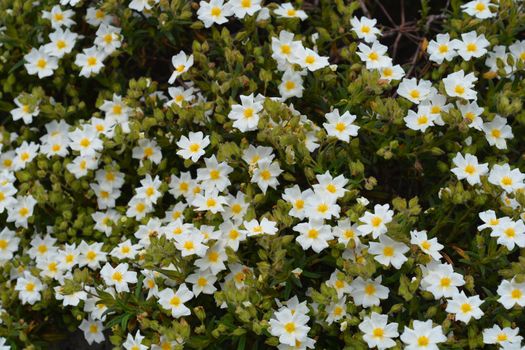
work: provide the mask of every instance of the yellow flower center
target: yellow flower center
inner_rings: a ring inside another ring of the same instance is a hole
[[[57,48],[60,49],[60,50],[65,48],[66,46],[66,42],[63,40],[58,40],[56,44]]]
[[[285,324],[284,328],[286,331],[286,332],[290,333],[294,332],[296,327],[295,328],[295,323],[293,322],[289,322]]]
[[[373,329],[373,336],[377,338],[382,338],[384,335],[384,329],[382,328],[377,328]]]
[[[291,52],[291,48],[288,44],[285,44],[281,45],[281,53],[287,55],[289,55]]]
[[[447,53],[449,50],[449,49],[448,45],[444,44],[441,44],[438,49],[441,54]]]
[[[498,129],[492,129],[491,134],[494,138],[499,138],[501,135],[501,131]]]
[[[471,175],[473,175],[475,173],[476,169],[472,164],[467,164],[464,170],[467,173]]]
[[[287,11],[287,15],[291,17],[294,17],[296,14],[296,10],[294,9],[290,9]]]
[[[244,118],[248,119],[252,117],[253,117],[254,114],[254,110],[251,108],[246,108],[243,112]]]
[[[214,169],[210,171],[210,178],[213,180],[218,180],[220,177],[220,173],[219,171]]]
[[[117,271],[113,273],[112,278],[114,281],[119,282],[119,283],[123,281],[123,277],[122,273],[121,273]]]
[[[315,63],[315,57],[311,55],[307,55],[305,59],[305,61],[307,64],[311,64]]]
[[[519,289],[516,289],[512,290],[511,294],[511,298],[516,299],[521,299],[522,295],[523,297],[523,292]]]
[[[286,81],[285,83],[285,87],[287,90],[291,90],[295,88],[296,84],[292,81]]]
[[[0,239],[0,250],[4,250],[6,249],[8,245],[8,241],[4,239]]]
[[[199,277],[197,281],[198,286],[203,287],[205,287],[207,284],[207,279],[203,277]]]
[[[185,65],[183,64],[181,64],[177,66],[176,69],[177,72],[182,73],[185,69]]]
[[[465,90],[465,88],[464,87],[460,85],[456,85],[455,90],[454,90],[456,94],[460,95],[464,94]]]
[[[208,200],[207,198],[206,204],[208,207],[212,207],[216,206],[217,203],[215,199],[211,198],[209,198]]]
[[[89,332],[92,333],[98,333],[98,328],[96,324],[91,324],[89,328]]]
[[[372,284],[368,284],[366,285],[364,290],[365,294],[370,295],[368,296],[375,294],[376,289],[374,285]]]
[[[465,303],[461,305],[461,311],[464,313],[468,313],[473,310],[472,309],[471,305],[467,303]]]
[[[507,340],[508,338],[506,334],[504,333],[500,333],[499,335],[498,333],[497,340],[499,342],[503,342]]]
[[[515,237],[516,233],[514,229],[515,228],[507,228],[504,232],[507,237],[511,238]]]
[[[239,214],[242,210],[242,206],[240,204],[236,203],[232,205],[231,208],[232,213],[237,214]]]
[[[368,57],[371,61],[375,61],[378,60],[379,56],[376,52],[375,53],[374,51],[369,53]]]
[[[343,122],[338,122],[337,124],[336,122],[335,128],[338,132],[342,132],[346,130],[346,124]]]
[[[420,336],[418,339],[418,345],[421,346],[425,346],[425,347],[429,345],[429,338],[425,336]]]
[[[418,117],[417,121],[418,125],[424,125],[428,123],[428,117],[426,115],[422,115]]]
[[[318,230],[314,229],[310,229],[307,234],[308,236],[308,238],[312,239],[316,239],[319,235],[319,234]]]
[[[367,34],[371,31],[371,28],[369,26],[365,25],[364,24],[361,28],[361,32]]]
[[[387,247],[384,247],[383,251],[383,255],[388,257],[392,257],[394,254],[394,248],[390,246],[385,246]]]
[[[29,209],[25,207],[23,207],[19,209],[19,215],[23,217],[26,217],[29,213]]]
[[[181,299],[177,296],[173,296],[170,301],[170,305],[175,306],[173,307],[178,307],[181,303]]]
[[[451,279],[447,277],[443,277],[442,279],[441,277],[440,283],[441,287],[446,288],[447,288],[451,286]]]
[[[271,178],[271,174],[269,170],[265,169],[266,170],[261,171],[260,175],[263,180],[267,181]]]
[[[428,241],[426,240],[421,243],[421,247],[426,250],[427,250],[431,247],[431,243]]]
[[[295,201],[295,208],[299,209],[303,209],[304,207],[304,200],[300,199],[299,199]]]
[[[485,10],[486,9],[486,5],[484,3],[480,2],[478,2],[475,6],[476,11],[481,12]]]
[[[477,45],[474,43],[468,43],[466,47],[468,52],[473,52],[477,51]]]
[[[241,1],[241,5],[243,8],[247,8],[251,7],[251,0],[243,0]]]
[[[328,210],[329,209],[327,204],[323,203],[322,203],[318,205],[317,210],[318,212],[323,213],[323,214],[327,212]]]
[[[513,184],[513,182],[512,178],[508,176],[504,176],[501,180],[501,183],[506,186],[509,186]]]
[[[85,148],[89,147],[91,143],[89,139],[85,137],[81,139],[79,144],[81,144],[79,145]]]
[[[97,58],[92,56],[87,58],[87,65],[91,67],[96,65],[97,63]]]
[[[410,91],[409,95],[413,98],[416,99],[418,99],[420,97],[420,93],[419,90],[413,89],[415,90]]]
[[[381,225],[382,221],[381,217],[375,216],[371,219],[371,224],[373,227],[377,227]]]
[[[211,14],[213,17],[217,17],[221,15],[221,8],[214,6],[211,10]]]
[[[42,69],[46,68],[47,64],[47,61],[44,59],[42,58],[37,61],[36,66],[41,69]]]
[[[35,288],[36,287],[34,283],[30,282],[28,282],[25,287],[25,290],[28,292],[33,292]]]

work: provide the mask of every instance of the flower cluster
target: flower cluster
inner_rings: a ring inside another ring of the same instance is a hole
[[[271,3],[260,0],[214,0],[195,2],[158,0],[100,1],[71,0],[26,2],[7,0],[0,5],[0,113],[4,114],[0,139],[0,349],[37,348],[57,334],[81,330],[88,345],[106,342],[128,350],[147,349],[277,348],[281,350],[364,348],[391,349],[485,348],[522,349],[525,297],[525,181],[523,149],[525,126],[525,41],[523,35],[525,4],[516,0],[452,2],[450,9],[429,16],[430,2],[423,1],[417,28],[416,52],[407,64],[397,51],[405,28],[391,29],[370,16],[365,1]],[[439,17],[438,29],[430,23]]]

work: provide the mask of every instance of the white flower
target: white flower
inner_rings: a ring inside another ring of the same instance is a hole
[[[188,56],[186,54],[184,51],[180,51],[177,55],[172,56],[172,64],[175,69],[170,77],[168,81],[169,84],[173,84],[176,78],[180,75],[188,71],[192,67],[194,62],[194,58],[192,54]]]
[[[400,80],[405,76],[405,72],[403,68],[399,65],[388,65],[390,66],[386,66],[379,69],[380,73],[380,79],[389,82],[393,80]]]
[[[358,38],[363,40],[368,43],[372,43],[377,40],[377,36],[381,35],[380,31],[377,27],[376,29],[377,19],[371,19],[364,17],[358,18],[354,16],[350,21],[352,29],[356,34]]]
[[[458,100],[457,107],[460,111],[462,115],[468,122],[468,126],[477,130],[482,131],[483,120],[480,116],[484,111],[483,107],[479,107],[476,101],[468,103],[460,103]]]
[[[284,73],[282,77],[282,81],[279,87],[279,92],[283,100],[285,100],[291,97],[296,97],[301,98],[303,95],[303,91],[304,89],[302,77],[302,72],[297,72],[291,69],[287,69]]]
[[[223,24],[229,21],[228,20],[227,17],[233,15],[233,10],[231,4],[228,2],[225,4],[223,0],[210,0],[209,2],[203,1],[199,1],[199,8],[197,12],[198,18],[200,20],[203,22],[205,27],[207,28],[211,27],[214,23],[219,24]]]
[[[15,290],[19,292],[19,298],[23,304],[28,304],[32,305],[36,302],[41,300],[41,296],[40,292],[44,289],[44,286],[40,280],[32,275],[29,271],[24,271],[23,275],[18,278],[16,283]]]
[[[204,158],[206,167],[197,170],[197,180],[202,182],[203,187],[207,190],[211,190],[215,189],[218,191],[222,191],[228,187],[231,183],[228,177],[229,174],[233,172],[233,168],[225,162],[218,163],[218,162],[214,154],[209,158]]]
[[[301,41],[294,41],[294,34],[285,30],[281,30],[279,33],[279,38],[274,37],[273,36],[271,40],[272,56],[278,62],[280,66],[286,65],[285,62],[292,62],[292,55],[296,55],[303,46]]]
[[[397,92],[399,95],[407,99],[416,104],[418,104],[424,100],[428,98],[431,92],[432,83],[430,81],[421,79],[418,83],[417,78],[406,79],[406,78],[401,81],[398,87]]]
[[[266,193],[268,187],[275,189],[279,183],[277,177],[283,172],[277,162],[272,162],[268,160],[260,161],[257,166],[253,173],[251,180],[252,183],[257,183],[257,184],[263,193]]]
[[[300,342],[307,338],[307,334],[310,329],[307,325],[309,318],[308,316],[299,312],[293,312],[288,308],[284,307],[274,313],[269,322],[270,327],[269,331],[271,335],[278,337],[281,344],[286,344],[291,346],[295,346],[298,340]]]
[[[268,220],[267,218],[263,218],[260,222],[256,219],[253,219],[249,221],[245,221],[243,224],[247,232],[247,237],[254,236],[263,234],[270,235],[275,235],[278,230],[276,225],[277,223],[273,221]]]
[[[315,193],[320,196],[327,196],[331,199],[335,200],[344,196],[347,191],[344,187],[348,182],[349,180],[342,175],[340,175],[334,178],[332,176],[327,170],[324,174],[320,174],[316,175],[316,177],[318,184],[313,185],[313,189]]]
[[[494,17],[498,14],[495,12],[491,12],[490,8],[497,8],[497,5],[490,2],[490,0],[474,0],[466,3],[460,6],[464,12],[471,16],[475,16],[476,18],[483,19]]]
[[[458,55],[453,44],[450,39],[450,35],[447,33],[444,34],[438,34],[435,40],[431,40],[428,45],[427,50],[429,54],[429,60],[433,61],[439,64],[443,63],[443,60],[450,61]]]
[[[165,289],[158,293],[159,300],[158,301],[161,306],[165,309],[171,312],[172,317],[177,318],[190,315],[191,313],[190,309],[183,304],[190,300],[195,296],[187,287],[185,283],[181,284],[176,292],[169,288]]]
[[[16,197],[17,202],[11,207],[7,207],[8,213],[7,222],[14,222],[16,227],[21,227],[28,228],[28,218],[32,216],[34,208],[37,202],[32,195]]]
[[[496,115],[492,121],[483,124],[482,128],[485,133],[485,136],[489,145],[493,146],[494,145],[499,149],[506,149],[507,147],[506,139],[512,139],[513,137],[512,128],[506,123],[506,119]]]
[[[200,157],[205,154],[205,149],[210,143],[209,136],[205,135],[201,131],[197,132],[190,132],[186,138],[183,134],[177,144],[181,149],[176,153],[185,159],[190,159],[194,162],[197,162]]]
[[[322,220],[311,220],[306,223],[300,223],[294,226],[293,230],[300,233],[296,238],[297,243],[299,243],[304,250],[311,248],[317,253],[328,247],[328,240],[333,239],[333,235],[331,231],[331,227],[328,225],[324,225]]]
[[[71,52],[75,44],[78,35],[72,32],[68,29],[64,30],[60,28],[57,28],[56,31],[49,34],[49,38],[51,42],[45,45],[44,48],[45,51],[48,55],[60,58],[67,54]]]
[[[248,96],[240,95],[241,104],[232,105],[232,109],[228,115],[228,118],[234,120],[233,126],[243,132],[251,131],[256,130],[259,121],[259,117],[258,113],[262,111],[263,107],[262,103],[259,99],[255,98],[252,93]]]
[[[464,71],[462,70],[450,74],[446,77],[443,80],[446,92],[450,97],[459,97],[468,100],[477,100],[477,92],[473,89],[474,85],[477,80],[473,73],[465,75]]]
[[[293,187],[287,188],[284,191],[282,198],[293,206],[288,214],[301,220],[305,218],[305,210],[306,204],[309,200],[314,194],[312,190],[308,189],[302,192],[301,191],[298,185],[294,185]]]
[[[175,236],[175,245],[177,249],[181,252],[181,256],[184,257],[192,255],[196,255],[200,257],[204,256],[208,247],[202,243],[204,238],[202,235],[196,235],[193,233],[183,233]]]
[[[463,291],[453,296],[452,299],[447,301],[447,306],[446,311],[455,315],[456,320],[462,321],[467,324],[472,318],[477,319],[484,315],[479,306],[484,302],[476,295],[468,298]]]
[[[131,333],[128,333],[125,342],[121,345],[127,350],[148,350],[148,347],[142,344],[143,338],[145,337],[140,334],[140,330],[137,330],[137,331],[134,337]]]
[[[370,247],[368,251],[370,254],[374,255],[375,260],[386,266],[393,265],[396,269],[400,269],[403,264],[407,259],[407,257],[403,255],[410,249],[404,244],[396,241],[392,239],[385,235],[381,235],[379,238],[379,243],[374,242],[370,242]]]
[[[321,56],[316,52],[309,48],[305,48],[301,46],[296,49],[291,55],[291,62],[298,64],[301,68],[305,68],[311,71],[315,71],[323,68],[329,65],[328,57],[324,56]]]
[[[495,164],[491,170],[488,179],[488,181],[492,184],[499,186],[508,193],[512,193],[518,190],[525,188],[525,174],[521,172],[518,168],[512,169],[510,168],[509,164],[505,164],[501,165]]]
[[[387,47],[381,44],[377,41],[374,41],[371,46],[361,43],[358,46],[359,51],[356,52],[362,61],[366,63],[366,69],[379,69],[392,66],[392,59],[387,56]]]
[[[504,350],[507,346],[513,343],[521,344],[523,337],[519,336],[518,334],[520,330],[519,328],[514,328],[506,327],[502,329],[498,325],[494,325],[492,328],[488,328],[483,330],[483,342],[486,344],[497,344],[501,345]]]
[[[461,40],[456,39],[452,41],[452,42],[458,53],[464,60],[468,61],[472,58],[477,58],[481,57],[487,53],[487,48],[490,44],[483,34],[479,35],[474,31],[466,33],[461,34]]]
[[[337,269],[331,274],[330,279],[326,281],[326,285],[335,289],[337,294],[338,299],[339,298],[343,298],[344,295],[347,294],[351,293],[352,289],[345,279],[345,275]]]
[[[525,282],[519,283],[514,278],[510,281],[506,280],[502,280],[498,287],[497,292],[500,297],[497,302],[501,303],[506,309],[511,309],[514,305],[525,306]]]
[[[365,316],[358,327],[364,333],[363,338],[371,349],[372,348],[376,347],[380,350],[390,348],[396,345],[395,341],[393,339],[399,337],[398,328],[398,324],[394,322],[388,324],[388,315],[384,315],[372,312],[370,316]]]
[[[103,324],[100,320],[94,320],[90,318],[83,320],[78,328],[84,332],[84,336],[89,345],[96,343],[102,343],[105,339],[103,332],[104,329]]]
[[[334,109],[332,112],[325,114],[325,118],[326,118],[328,122],[323,124],[329,136],[334,136],[340,140],[347,142],[351,141],[350,140],[350,136],[354,137],[358,135],[358,131],[360,127],[353,124],[356,119],[356,116],[351,114],[347,111],[341,115],[338,109]]]
[[[190,275],[186,278],[186,282],[194,284],[192,290],[196,298],[200,293],[207,294],[212,294],[218,289],[213,285],[217,281],[217,277],[208,269],[202,271],[198,271]]]
[[[133,10],[141,12],[145,10],[150,11],[153,7],[153,5],[159,3],[160,0],[133,0],[129,3],[128,7]]]
[[[108,55],[112,53],[117,49],[121,47],[122,43],[121,38],[121,29],[107,24],[101,24],[98,29],[96,33],[96,37],[94,41],[94,44],[104,51]]]
[[[50,20],[52,28],[56,30],[63,26],[67,28],[76,23],[70,18],[76,13],[70,9],[63,11],[60,6],[56,5],[49,11],[42,11],[42,18]]]
[[[261,9],[261,0],[230,0],[229,3],[231,5],[234,15],[238,18],[242,19],[247,15],[252,16]]]
[[[84,49],[82,53],[77,54],[75,60],[75,64],[82,69],[79,74],[80,76],[89,77],[93,74],[98,74],[104,66],[103,62],[106,57],[106,53],[98,48],[96,46]]]
[[[432,293],[436,299],[443,297],[451,297],[459,292],[458,287],[464,285],[465,283],[463,276],[455,272],[450,264],[442,264],[433,262],[427,265],[427,272],[421,282],[421,288]]]
[[[18,249],[18,245],[21,239],[15,236],[15,232],[10,230],[5,226],[0,233],[0,265],[12,259],[13,255]]]
[[[73,151],[79,151],[81,156],[94,156],[99,151],[103,150],[103,142],[100,140],[98,131],[92,126],[90,125],[83,125],[82,129],[78,128],[71,132],[70,132],[68,136],[70,141],[69,145]]]
[[[214,214],[220,212],[224,211],[224,207],[227,203],[226,197],[220,196],[218,190],[214,189],[210,189],[203,192],[203,194],[199,193],[197,194],[191,204],[195,207],[195,210],[200,211],[209,211]]]
[[[373,280],[371,279],[364,280],[363,278],[359,276],[353,280],[350,286],[352,290],[351,294],[354,300],[354,302],[357,306],[361,306],[365,308],[372,306],[376,306],[380,305],[380,300],[388,298],[389,290],[387,287],[381,285],[382,278],[383,277],[379,276]]]
[[[516,245],[521,248],[525,247],[525,225],[521,219],[514,221],[507,217],[499,219],[499,224],[495,227],[491,233],[491,237],[497,237],[497,243],[504,245],[510,250],[514,249]]]
[[[450,170],[456,175],[459,180],[466,179],[470,185],[480,184],[480,176],[486,175],[488,172],[488,164],[486,163],[479,164],[476,156],[467,153],[464,157],[459,151],[453,159],[455,167]]]
[[[406,326],[400,338],[406,345],[405,350],[415,350],[419,349],[432,350],[437,350],[439,349],[437,345],[439,343],[445,342],[447,339],[443,332],[442,327],[440,326],[433,327],[432,320],[423,321],[415,320],[413,322],[412,329]]]
[[[166,106],[170,106],[174,104],[175,104],[180,107],[184,106],[183,105],[183,102],[191,103],[194,99],[195,98],[194,93],[194,89],[190,87],[186,89],[182,87],[169,87],[168,89],[168,93],[172,99],[166,103]]]
[[[53,75],[54,70],[58,68],[58,59],[47,54],[44,47],[40,47],[39,49],[32,48],[30,52],[23,57],[26,62],[24,65],[29,75],[33,75],[37,74],[40,79]]]
[[[410,243],[413,244],[418,245],[423,252],[431,256],[434,260],[439,261],[441,258],[441,254],[438,252],[445,247],[438,242],[437,238],[428,239],[426,231],[420,231],[414,230],[410,232],[411,236],[411,240]]]
[[[417,112],[412,111],[414,110],[409,110],[407,116],[403,118],[407,127],[413,130],[425,132],[428,127],[433,126],[437,118],[436,114],[432,114],[429,106],[423,106],[423,105],[419,107]]]
[[[288,18],[298,18],[302,21],[306,19],[308,17],[304,11],[302,10],[296,10],[291,3],[287,2],[288,3],[283,3],[279,5],[278,6],[274,11],[275,14],[281,17]]]
[[[14,99],[14,102],[16,105],[18,107],[10,111],[14,121],[22,119],[25,124],[31,124],[33,121],[33,117],[38,116],[40,110],[38,106],[30,106],[32,105],[22,103],[19,98],[23,96],[20,96]]]
[[[128,283],[137,283],[137,273],[133,271],[128,271],[129,264],[125,263],[121,263],[114,268],[108,263],[106,263],[100,272],[101,276],[106,284],[106,285],[111,286],[115,286],[116,292],[129,292],[129,288]]]
[[[337,301],[338,302],[333,302],[328,305],[326,309],[326,311],[328,314],[326,321],[330,326],[333,322],[341,320],[342,318],[346,316],[346,307],[347,309],[346,297],[344,297]]]
[[[358,220],[363,224],[357,227],[363,235],[367,235],[371,233],[374,239],[387,232],[386,224],[392,221],[393,216],[394,212],[390,208],[389,204],[382,205],[376,204],[374,207],[374,213],[369,212],[365,212],[363,216]]]

